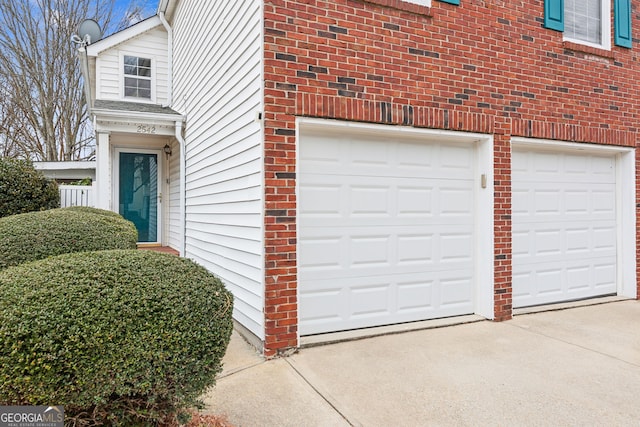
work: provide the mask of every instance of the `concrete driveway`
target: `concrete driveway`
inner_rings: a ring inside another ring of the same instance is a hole
[[[265,361],[235,333],[225,358],[225,369],[214,390],[206,397],[207,411],[226,415],[235,426],[536,426],[602,425],[611,426],[640,425],[640,301],[620,301],[604,304],[518,316],[510,321],[499,323],[484,321],[463,325],[417,331],[303,349],[292,357]]]

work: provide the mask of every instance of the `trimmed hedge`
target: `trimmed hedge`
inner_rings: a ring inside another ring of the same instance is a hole
[[[121,218],[122,216],[115,212],[108,210],[101,209],[92,207],[82,206],[72,206],[63,209],[78,212],[82,212],[92,214],[97,214]]]
[[[231,334],[233,297],[216,277],[190,260],[150,251],[115,250],[68,254],[0,270],[0,405],[64,405],[67,419],[79,425],[156,425],[173,421],[185,409],[198,404],[198,397],[214,384]]]
[[[60,207],[60,197],[57,184],[52,180],[47,179],[40,171],[35,170],[31,162],[24,160],[5,158],[0,158],[0,217],[35,211],[40,211]]]
[[[137,231],[134,225],[117,214],[92,208],[75,208],[61,208],[38,212],[34,212],[0,218],[0,269],[19,264],[61,254],[67,253],[111,249],[136,249]]]

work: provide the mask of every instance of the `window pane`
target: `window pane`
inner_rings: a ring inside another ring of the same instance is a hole
[[[131,56],[124,56],[124,96],[129,97],[134,97],[150,99],[151,97],[151,59]],[[129,76],[138,76],[136,77],[127,77]]]
[[[145,67],[150,68],[151,66],[151,60],[146,58],[138,58],[138,65],[141,67]]]
[[[125,88],[124,92],[125,96],[130,97],[134,97],[150,99],[151,97],[151,81],[146,79],[129,78],[125,78]]]
[[[601,0],[565,0],[565,33],[567,37],[597,44],[602,43],[602,33],[601,29],[602,25],[601,18]]]
[[[132,56],[124,56],[124,63],[125,65],[129,65],[136,66],[137,64],[137,58]]]

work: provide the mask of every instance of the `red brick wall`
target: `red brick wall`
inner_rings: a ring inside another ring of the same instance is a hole
[[[266,0],[264,7],[265,136],[266,210],[266,352],[268,356],[297,345],[297,298],[295,164],[295,116],[306,116],[495,134],[495,316],[500,320],[511,318],[511,228],[510,135],[628,146],[636,146],[640,71],[636,46],[632,49],[614,47],[608,52],[564,42],[561,33],[542,28],[543,1],[462,0],[459,7],[433,0],[431,9],[395,0],[344,0],[326,1],[304,0]],[[638,10],[640,2],[633,1],[633,10]]]

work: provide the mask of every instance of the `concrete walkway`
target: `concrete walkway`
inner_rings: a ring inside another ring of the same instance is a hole
[[[640,426],[640,301],[622,301],[565,310],[517,316],[514,320],[498,323],[488,321],[379,337],[303,349],[292,357],[265,361],[235,333],[225,358],[225,369],[213,391],[206,396],[207,411],[226,415],[235,426],[587,426]]]

